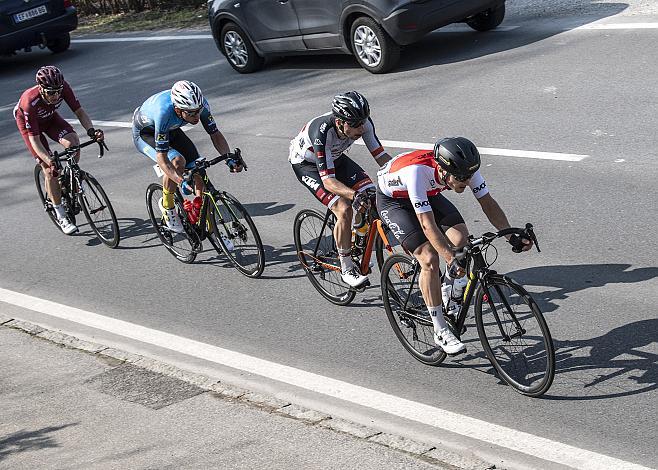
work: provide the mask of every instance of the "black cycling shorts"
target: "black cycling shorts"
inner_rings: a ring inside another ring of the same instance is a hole
[[[190,167],[192,163],[200,157],[197,148],[188,136],[179,128],[169,131],[169,144],[170,148],[167,153],[167,155],[170,161],[179,156],[181,156],[185,159],[186,167]],[[149,128],[144,128],[134,137],[136,146],[144,154],[153,160],[157,163],[155,145],[155,137],[153,129]],[[142,148],[144,143],[150,148]]]
[[[331,207],[340,197],[326,190],[323,184],[316,163],[305,161],[297,164],[292,164],[292,167],[298,179],[314,196],[319,201],[327,207]],[[355,162],[344,154],[334,160],[335,170],[335,176],[338,181],[355,190],[362,191],[366,189],[375,187],[372,181],[365,171]]]
[[[408,252],[413,253],[419,246],[428,241],[421,227],[420,223],[409,199],[405,198],[392,198],[385,195],[378,189],[377,194],[377,209],[382,221],[390,230],[399,242]],[[428,197],[438,228],[444,232],[449,228],[464,222],[463,218],[455,206],[441,194]]]

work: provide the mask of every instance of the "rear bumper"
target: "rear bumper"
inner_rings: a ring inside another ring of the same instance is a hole
[[[43,34],[47,38],[51,38],[71,31],[77,28],[78,22],[77,11],[75,7],[68,7],[63,15],[38,24],[33,25],[25,28],[0,35],[0,52],[5,53],[11,53],[17,50],[41,44]]]
[[[470,16],[501,4],[506,0],[428,0],[423,2],[410,2],[403,5],[388,16],[382,19],[382,25],[389,35],[400,45],[406,45],[417,41],[429,32],[452,23],[459,22]]]

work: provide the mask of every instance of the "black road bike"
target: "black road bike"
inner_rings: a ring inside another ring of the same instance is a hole
[[[82,211],[90,226],[100,241],[111,248],[115,248],[119,245],[120,237],[119,225],[115,213],[108,197],[98,181],[89,173],[81,169],[75,159],[76,153],[81,149],[95,143],[99,145],[99,153],[98,158],[102,158],[107,147],[103,141],[91,140],[77,146],[72,146],[61,152],[54,152],[50,159],[55,162],[59,175],[62,197],[62,204],[70,221],[75,224],[77,215]],[[40,199],[47,214],[54,224],[60,229],[54,208],[46,189],[42,165],[36,164],[34,171],[35,182]]]
[[[513,234],[532,240],[540,252],[531,223],[525,229],[509,228],[495,233],[487,232],[477,239],[470,235],[468,243],[457,256],[465,262],[468,279],[461,308],[456,319],[446,315],[446,319],[453,332],[458,338],[465,330],[465,323],[469,307],[474,300],[474,312],[478,335],[484,350],[499,377],[520,393],[533,397],[541,396],[551,387],[555,372],[555,355],[554,346],[548,326],[537,304],[523,287],[507,276],[490,269],[495,260],[487,261],[487,251],[496,239]],[[418,285],[420,267],[416,260],[408,255],[395,254],[387,259],[381,271],[382,298],[389,321],[397,337],[407,351],[415,358],[424,364],[436,366],[442,363],[446,357],[446,353],[434,343],[434,329]]]
[[[185,263],[192,263],[202,250],[202,242],[207,238],[218,253],[225,255],[236,269],[246,276],[255,278],[261,275],[265,266],[265,259],[263,245],[256,226],[247,211],[237,199],[227,192],[216,189],[206,174],[206,169],[231,157],[236,159],[247,171],[247,167],[238,148],[234,153],[222,155],[208,161],[204,158],[196,160],[193,168],[186,171],[190,176],[199,173],[203,178],[205,185],[199,219],[195,224],[190,223],[183,205],[184,199],[178,187],[174,196],[175,207],[182,222],[184,232],[176,233],[168,229],[164,221],[158,202],[163,196],[162,185],[158,183],[149,184],[146,193],[146,203],[150,219],[162,243],[173,256]]]

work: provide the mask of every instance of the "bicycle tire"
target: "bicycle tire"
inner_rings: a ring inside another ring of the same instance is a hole
[[[151,222],[160,240],[165,247],[175,258],[184,263],[188,264],[193,262],[201,248],[201,242],[196,231],[187,221],[180,196],[177,194],[175,198],[175,204],[182,221],[183,222],[184,232],[180,234],[174,233],[170,231],[164,226],[158,203],[162,193],[162,185],[158,183],[152,183],[147,187],[146,196],[146,202],[147,208]]]
[[[443,362],[447,355],[434,341],[434,327],[428,312],[417,282],[418,277],[413,275],[413,271],[419,268],[409,255],[393,254],[384,262],[381,273],[382,298],[387,317],[396,336],[405,349],[417,360],[425,365],[437,366]],[[411,289],[411,293],[406,309],[404,307],[404,302]],[[415,279],[413,285],[408,281]]]
[[[60,232],[62,231],[57,219],[52,203],[45,189],[45,180],[42,180],[43,172],[41,165],[35,165],[34,174],[37,191],[42,204],[50,219]],[[62,203],[65,207],[65,211],[70,221],[74,224],[76,224],[76,217],[73,208],[73,204],[67,192],[67,194],[62,193]]]
[[[222,191],[214,195],[216,207],[211,207],[213,225],[211,241],[215,248],[219,245],[228,259],[237,270],[247,277],[256,278],[260,277],[265,267],[265,258],[263,245],[256,226],[248,212],[238,200],[228,192]],[[229,250],[224,241],[222,235],[232,243],[233,249]],[[248,237],[250,231],[252,236]],[[248,259],[253,261],[247,263]]]
[[[493,274],[488,276],[476,291],[475,316],[476,324],[480,340],[487,356],[499,376],[519,393],[533,397],[539,397],[549,389],[553,381],[555,372],[555,353],[552,338],[544,317],[536,303],[525,289],[507,276]],[[519,332],[513,317],[517,320],[523,331]],[[499,316],[500,324],[496,320],[494,312]],[[524,311],[514,309],[518,307],[524,306]],[[509,338],[502,335],[501,328]]]
[[[82,171],[81,176],[81,188],[78,194],[78,199],[88,223],[100,241],[107,246],[111,248],[115,248],[119,245],[120,237],[119,224],[112,206],[108,197],[101,185],[91,174]],[[105,216],[104,220],[95,219],[91,216],[101,212],[109,212]],[[91,207],[94,200],[99,203],[99,207]],[[105,222],[102,226],[99,222]]]
[[[339,266],[337,250],[333,234],[333,225],[324,227],[323,233],[318,233],[321,229],[324,222],[325,216],[312,209],[306,209],[301,211],[296,215],[293,228],[295,247],[302,266],[310,282],[321,295],[335,305],[344,306],[349,304],[354,300],[356,292],[344,284],[340,278],[340,272],[325,268],[315,260],[308,259],[302,254],[306,251],[313,252],[319,240],[317,258],[333,265]],[[312,220],[315,222],[307,222]]]

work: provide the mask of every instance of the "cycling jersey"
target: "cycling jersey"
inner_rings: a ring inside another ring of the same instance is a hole
[[[38,85],[27,89],[21,96],[13,111],[14,118],[15,118],[21,134],[25,135],[40,136],[44,128],[49,128],[54,121],[54,117],[58,116],[57,111],[62,102],[66,102],[70,109],[74,112],[78,111],[81,106],[70,86],[65,80],[64,82],[62,92],[56,102],[51,104],[42,98]],[[50,129],[50,133],[54,135],[58,134],[57,130]]]
[[[295,139],[290,142],[289,162],[293,164],[297,164],[306,161],[316,163],[321,179],[335,178],[335,167],[334,160],[346,153],[356,140],[348,138],[340,139],[335,126],[335,119],[331,113],[327,113],[311,120],[305,125]],[[385,151],[375,133],[375,129],[372,121],[369,117],[364,124],[365,132],[362,138],[366,146],[374,158],[380,157]]]
[[[169,142],[169,135],[170,131],[180,128],[189,123],[176,115],[171,99],[171,90],[166,90],[152,96],[145,101],[140,107],[135,110],[133,117],[133,134],[137,146],[137,138],[142,131],[154,134],[155,151],[160,152],[167,153],[170,147]],[[218,131],[217,125],[211,113],[210,106],[204,97],[202,110],[200,116],[200,120],[204,128],[208,134],[213,134]],[[139,151],[144,150],[138,146]]]
[[[419,150],[398,155],[386,164],[383,168],[378,171],[378,185],[380,190],[384,195],[394,198],[408,198],[411,202],[416,213],[430,212],[432,208],[428,200],[428,196],[433,196],[450,189],[445,182],[447,175],[438,165],[434,159],[433,151]],[[478,169],[473,175],[467,184],[478,199],[486,195],[489,191],[484,179]]]

